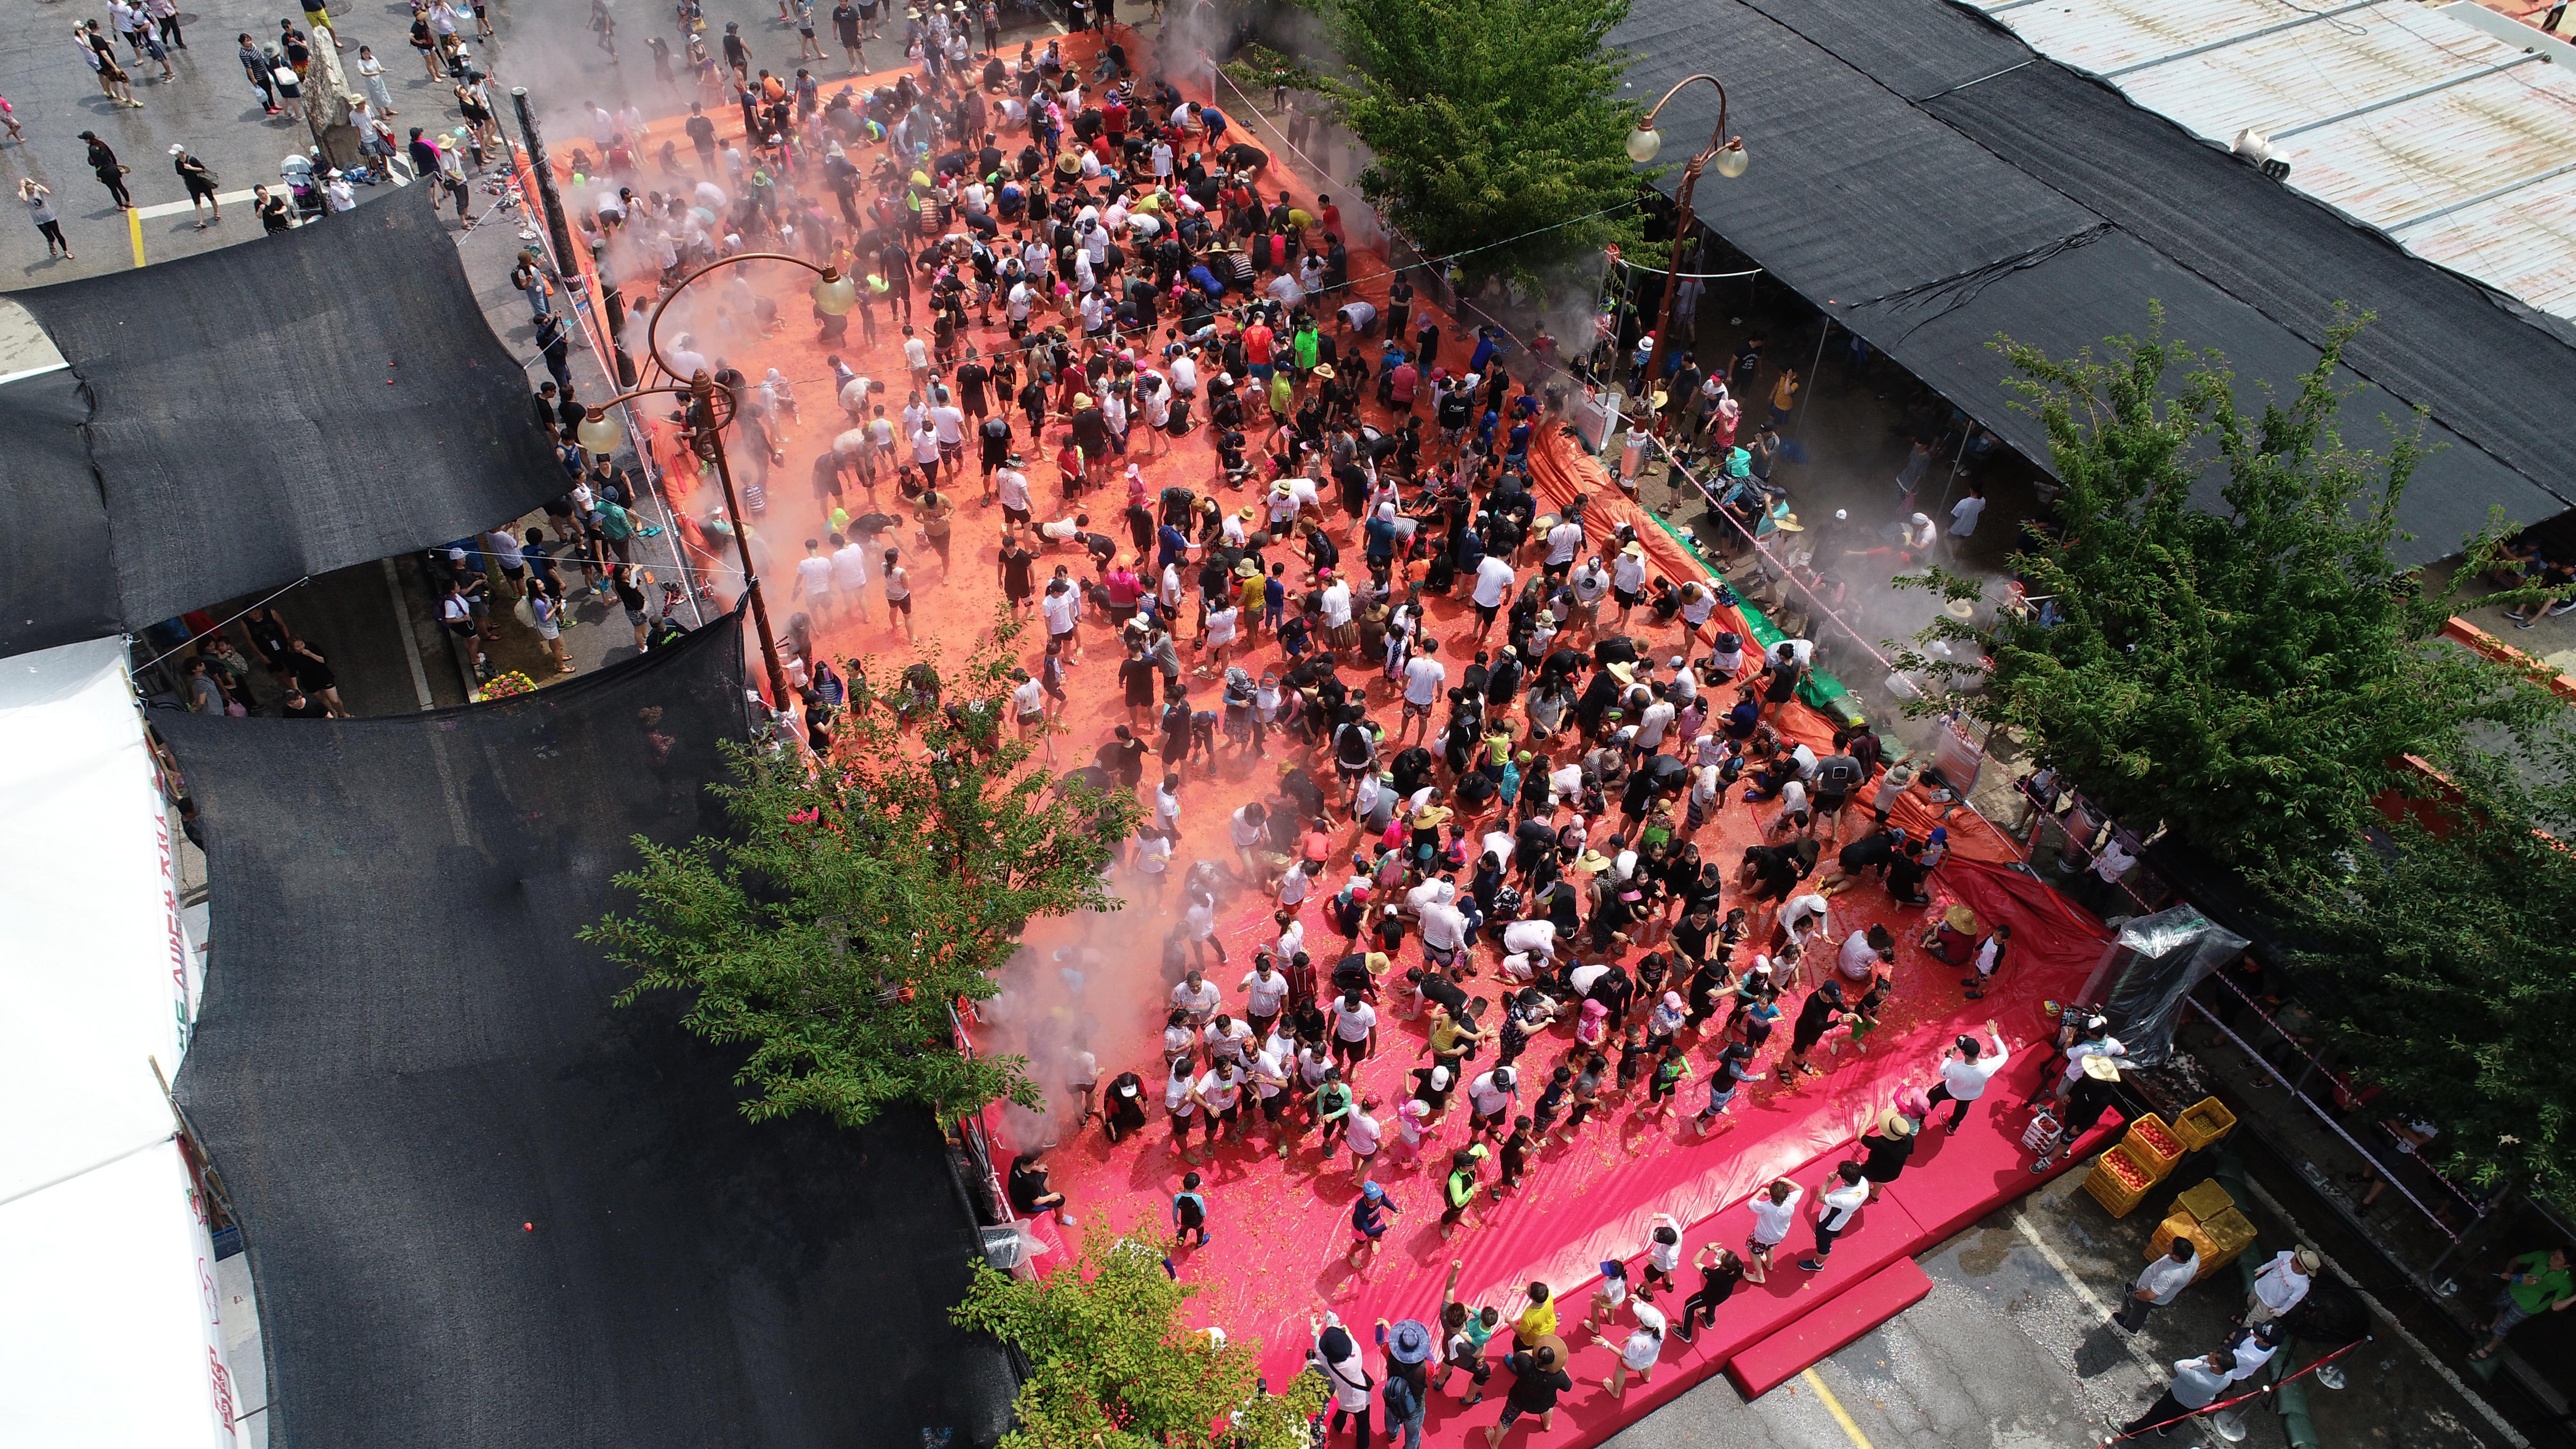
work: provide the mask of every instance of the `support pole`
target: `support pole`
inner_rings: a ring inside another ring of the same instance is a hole
[[[526,88],[514,87],[511,92],[512,103],[530,158],[558,271],[569,281],[578,276],[578,264],[566,215],[530,105]]]
[[[715,437],[714,459],[737,548],[738,559],[745,576],[747,594],[771,689],[772,710],[783,713],[795,707],[779,657],[759,578],[748,546],[747,523],[739,507],[723,438]]]

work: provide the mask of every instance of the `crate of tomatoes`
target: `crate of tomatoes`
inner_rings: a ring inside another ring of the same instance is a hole
[[[2097,1158],[2082,1186],[2114,1217],[2122,1217],[2135,1208],[2157,1179],[2156,1174],[2136,1159],[2125,1145],[2115,1145]]]
[[[2160,1117],[2150,1112],[2131,1124],[2121,1144],[2160,1181],[2179,1161],[2187,1149]]]

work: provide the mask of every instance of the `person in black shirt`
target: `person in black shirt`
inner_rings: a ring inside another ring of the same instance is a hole
[[[1151,747],[1136,739],[1128,725],[1116,726],[1113,740],[1101,746],[1095,756],[1096,763],[1112,772],[1121,787],[1133,792],[1141,782],[1144,758],[1151,752]]]
[[[1728,1249],[1712,1243],[1704,1247],[1693,1261],[1702,1276],[1702,1287],[1684,1301],[1674,1326],[1675,1335],[1685,1343],[1693,1342],[1699,1327],[1713,1327],[1717,1308],[1730,1297],[1744,1275],[1742,1260]]]
[[[1506,1365],[1514,1377],[1498,1422],[1484,1431],[1487,1449],[1494,1449],[1513,1424],[1524,1416],[1537,1415],[1541,1433],[1552,1431],[1554,1412],[1559,1395],[1572,1389],[1573,1381],[1558,1361],[1557,1351],[1552,1344],[1543,1342],[1509,1356]]]
[[[1821,1071],[1808,1064],[1806,1058],[1825,1032],[1845,1012],[1840,979],[1828,977],[1822,985],[1807,996],[1794,1027],[1790,1056],[1778,1066],[1779,1080],[1785,1085],[1793,1080],[1793,1073],[1820,1077]]]

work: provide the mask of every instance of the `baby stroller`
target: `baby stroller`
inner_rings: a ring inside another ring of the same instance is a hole
[[[308,154],[289,154],[281,162],[281,178],[289,191],[299,225],[317,219],[325,213],[323,198],[313,159]]]

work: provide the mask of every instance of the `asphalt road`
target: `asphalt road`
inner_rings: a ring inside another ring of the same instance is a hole
[[[1710,1444],[1766,1449],[2075,1449],[2105,1438],[2104,1413],[2133,1418],[2159,1393],[2174,1361],[2219,1347],[2243,1301],[2232,1266],[2194,1286],[2132,1336],[2107,1326],[2106,1315],[2140,1265],[2160,1197],[2126,1219],[2112,1220],[2079,1189],[2080,1171],[1989,1217],[1918,1261],[1935,1283],[1931,1297],[1750,1405],[1721,1377],[1710,1379],[1608,1442],[1615,1449],[1671,1449]],[[2350,1356],[2348,1388],[2310,1391],[2311,1411],[2324,1442],[2342,1449],[2507,1449],[2513,1442],[2392,1331]],[[2258,1252],[2297,1241],[2296,1229],[2259,1203],[2241,1204],[2262,1231]],[[2287,1440],[2269,1412],[2246,1412],[2244,1449],[2284,1449]],[[2178,1426],[2156,1449],[2224,1441]]]

